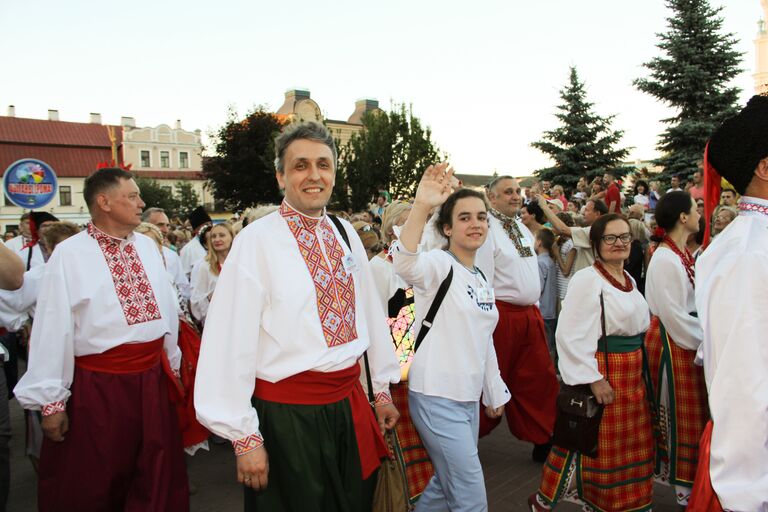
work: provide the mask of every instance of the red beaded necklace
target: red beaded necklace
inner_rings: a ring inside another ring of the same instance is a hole
[[[595,260],[594,265],[596,269],[611,285],[620,290],[624,292],[631,292],[634,288],[633,282],[631,278],[628,273],[624,269],[625,284],[623,285],[616,279],[611,275],[599,260]]]
[[[692,286],[695,286],[695,268],[694,270],[695,261],[687,247],[682,251],[668,235],[665,235],[662,242],[666,244],[680,259],[686,272],[688,278]]]

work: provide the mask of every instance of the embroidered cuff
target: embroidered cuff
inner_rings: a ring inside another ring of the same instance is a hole
[[[255,433],[243,438],[238,440],[232,441],[232,443],[236,456],[243,455],[263,445],[264,443],[263,438],[259,434]]]
[[[374,401],[374,405],[377,406],[382,405],[389,404],[393,402],[391,397],[389,393],[385,392],[380,392],[375,395]]]
[[[61,412],[65,412],[66,409],[66,405],[64,401],[59,401],[44,405],[42,408],[42,416],[49,416]]]

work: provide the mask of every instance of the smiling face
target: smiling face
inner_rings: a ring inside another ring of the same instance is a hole
[[[626,243],[617,238],[623,235],[630,235],[630,228],[627,222],[618,218],[607,223],[603,235],[603,239],[600,243],[599,254],[602,260],[608,263],[615,263],[622,262],[629,257],[631,243],[631,239]],[[609,236],[613,236],[617,237],[613,245],[608,244],[604,239]]]
[[[215,251],[228,251],[231,247],[232,241],[232,237],[227,229],[221,225],[216,225],[208,232],[209,242]]]
[[[285,150],[284,157],[284,171],[275,173],[280,188],[284,189],[286,201],[296,210],[306,215],[317,217],[321,215],[330,198],[335,181],[335,171],[332,151],[328,146],[318,141],[303,139],[298,139],[289,144]]]
[[[517,180],[506,178],[498,181],[489,192],[488,197],[493,208],[503,214],[511,217],[516,215],[522,204],[521,189]]]
[[[467,252],[475,252],[485,241],[488,231],[488,219],[485,203],[479,197],[465,197],[458,200],[454,206],[451,218],[451,225],[442,228],[449,241],[449,249]]]
[[[105,191],[103,195],[99,200],[99,204],[104,212],[109,218],[114,225],[132,230],[142,222],[141,217],[142,211],[146,205],[141,198],[139,188],[133,179],[120,179],[118,185],[111,187]]]

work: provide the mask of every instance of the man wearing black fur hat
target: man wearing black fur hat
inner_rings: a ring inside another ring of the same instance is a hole
[[[183,271],[189,279],[193,266],[207,254],[207,250],[200,241],[198,235],[203,228],[212,224],[212,220],[203,207],[199,206],[191,212],[188,219],[191,225],[193,232],[193,237],[182,249],[180,253],[181,263]]]
[[[705,335],[698,354],[703,360],[712,419],[702,437],[697,476],[688,510],[709,510],[768,511],[768,380],[766,376],[768,361],[765,338],[768,327],[766,283],[768,279],[768,97],[754,96],[740,113],[722,124],[711,137],[705,157],[706,205],[711,208],[719,196],[721,177],[727,179],[742,197],[738,206],[740,214],[714,241],[698,260],[696,267],[696,304]]]

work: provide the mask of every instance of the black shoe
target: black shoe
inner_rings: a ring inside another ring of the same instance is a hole
[[[552,446],[551,443],[546,443],[544,444],[535,444],[532,453],[532,458],[534,462],[540,463],[544,463],[547,459],[549,453]]]

